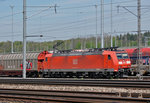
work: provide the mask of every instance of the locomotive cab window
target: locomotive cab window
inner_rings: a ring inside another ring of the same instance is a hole
[[[122,55],[119,53],[117,53],[117,57],[118,59],[122,59]]]
[[[127,59],[128,58],[128,54],[127,53],[123,53],[122,55],[124,59]]]
[[[45,61],[47,61],[47,57],[46,56]]]
[[[109,54],[108,56],[108,60],[111,60],[111,56]]]
[[[128,59],[128,54],[126,53],[117,53],[117,58],[120,59]]]

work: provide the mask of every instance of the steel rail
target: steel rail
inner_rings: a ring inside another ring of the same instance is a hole
[[[61,85],[76,86],[96,86],[111,87],[119,87],[134,88],[150,88],[150,81],[143,80],[145,81],[137,80],[89,80],[91,79],[80,80],[76,79],[78,80],[70,79],[0,79],[0,83],[3,84],[31,84],[46,85]]]
[[[112,94],[114,93],[107,94],[106,92],[104,95],[102,94],[104,93],[87,92],[69,91],[53,91],[47,90],[49,91],[45,90],[28,90],[18,89],[20,90],[14,89],[0,89],[0,97],[3,98],[8,98],[21,99],[25,99],[41,101],[47,101],[60,102],[64,102],[68,103],[66,102],[77,103],[84,103],[82,102],[86,103],[93,102],[91,103],[97,102],[97,103],[101,101],[101,100],[105,100],[124,101],[137,102],[137,101],[141,103],[142,102],[149,102],[150,100],[150,98],[137,98],[133,97],[135,98],[129,97],[120,97],[116,96],[115,97],[116,93]],[[105,95],[107,95],[107,96],[103,96]]]

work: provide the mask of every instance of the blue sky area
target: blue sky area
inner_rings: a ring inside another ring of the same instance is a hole
[[[27,40],[38,41],[49,41],[61,39],[62,40],[79,37],[84,37],[95,36],[96,34],[96,10],[95,5],[97,5],[97,31],[99,36],[100,34],[100,19],[101,21],[100,14],[100,0],[26,0],[27,2],[27,35],[39,35],[41,34],[45,37],[41,38],[27,38]],[[14,19],[13,21],[14,40],[17,41],[17,40],[22,41],[23,29],[23,0],[0,0],[0,41],[3,41],[12,40],[12,12],[10,6],[14,5],[13,14]],[[131,11],[136,14],[137,14],[137,0],[112,0],[113,2],[113,32],[116,32],[112,35],[117,35],[121,33],[125,33],[135,31],[137,31],[137,17],[127,11],[121,7],[117,10],[117,6],[124,6]],[[141,9],[142,19],[141,24],[142,22],[141,29],[144,30],[150,30],[150,0],[141,0],[142,5]],[[104,33],[109,34],[111,29],[110,22],[111,17],[110,14],[110,4],[111,0],[104,0],[105,7],[104,10],[104,26],[105,24]],[[55,9],[53,7],[56,3],[57,7],[57,13],[55,13]],[[47,6],[53,6],[50,8]]]

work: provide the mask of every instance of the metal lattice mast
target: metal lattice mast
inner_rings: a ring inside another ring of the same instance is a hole
[[[101,48],[104,48],[104,0],[101,0]]]
[[[139,78],[142,79],[141,76],[140,63],[141,56],[140,56],[141,42],[141,0],[137,0],[137,14],[136,14],[128,9],[124,6],[122,6],[123,8],[132,14],[137,17],[137,23],[138,21],[137,26],[138,30],[137,28],[138,36],[137,35],[138,41],[137,39],[138,42],[138,48],[137,46],[138,50],[138,54],[137,52],[138,61],[137,59],[138,63],[138,66]],[[120,6],[117,7],[119,8]],[[119,10],[119,9],[118,9],[118,10]]]
[[[139,58],[138,63],[138,68],[139,74],[139,78],[141,78],[140,65],[140,55],[141,41],[141,0],[138,0],[137,5],[138,5],[137,9],[138,13],[137,18],[138,16],[138,60]]]
[[[26,15],[26,0],[23,0],[23,77],[25,80],[26,76],[26,18],[27,20]]]
[[[13,33],[14,35],[13,28],[13,10],[14,6],[10,6],[10,7],[12,11],[12,36],[11,49],[11,53],[14,53],[13,48]]]
[[[98,43],[97,42],[98,42],[97,38],[98,40],[97,33],[97,5],[95,5],[96,10],[96,49],[98,47]]]
[[[112,29],[113,29],[112,26],[113,26],[112,23],[112,0],[111,1],[111,47],[113,47],[113,42]]]

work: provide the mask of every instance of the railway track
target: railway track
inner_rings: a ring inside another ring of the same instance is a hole
[[[64,86],[80,86],[93,88],[91,87],[105,87],[107,88],[104,88],[108,91],[90,91],[71,90],[67,89],[65,90],[61,89],[55,90],[41,90],[39,87],[39,90],[35,89],[34,90],[29,87],[28,89],[13,89],[15,88],[8,89],[0,87],[0,98],[2,98],[11,99],[28,101],[29,103],[29,100],[39,102],[54,102],[58,103],[62,102],[67,103],[87,103],[91,102],[94,103],[99,103],[110,102],[115,101],[113,102],[119,101],[119,103],[122,103],[122,101],[129,101],[126,103],[135,102],[141,102],[139,103],[146,102],[150,102],[150,94],[149,92],[139,91],[138,90],[135,92],[129,90],[133,90],[131,88],[139,88],[141,91],[141,87],[144,90],[149,90],[150,86],[150,81],[146,80],[115,80],[93,79],[95,80],[87,79],[82,80],[80,79],[42,79],[43,78],[37,79],[28,79],[14,78],[16,79],[11,78],[11,79],[6,78],[0,79],[0,84],[8,84],[10,88],[11,86],[11,84],[17,84],[27,85],[25,84],[34,85],[32,84],[41,85],[45,85],[50,86],[54,85],[55,88],[57,84],[59,87]],[[108,90],[106,89],[109,89],[106,87],[110,87],[121,88],[128,88],[128,90],[126,91],[114,91],[116,90],[111,91],[110,89]]]
[[[141,102],[139,103],[146,102],[150,102],[150,98],[140,98],[121,96],[116,93],[106,93],[88,92],[68,91],[64,91],[40,90],[33,90],[15,89],[0,89],[0,98],[18,99],[18,100],[22,99],[23,100],[37,101],[50,102],[57,102],[74,103],[103,103],[102,101],[120,101],[120,102],[121,103],[121,101],[125,101],[130,103],[131,102]]]
[[[150,81],[148,80],[108,80],[100,79],[102,80],[94,79],[96,80],[90,79],[83,79],[85,80],[77,79],[24,79],[18,78],[14,79],[10,79],[2,78],[4,79],[0,79],[0,84],[32,84],[47,85],[61,85],[76,86],[96,86],[101,87],[99,86],[104,87],[118,87],[133,88],[150,88]]]
[[[106,87],[117,87],[134,88],[150,88],[150,81],[148,80],[112,80],[96,79],[83,79],[85,80],[79,79],[24,79],[18,78],[14,79],[10,79],[2,78],[4,79],[0,79],[0,83],[3,84],[31,84],[48,85],[60,85],[77,86],[97,86],[101,87],[99,86]]]

